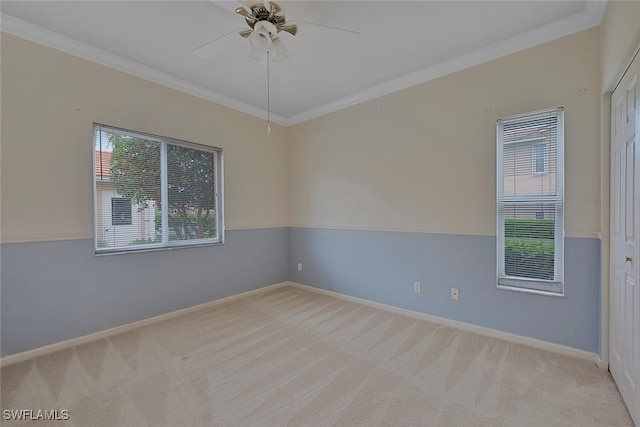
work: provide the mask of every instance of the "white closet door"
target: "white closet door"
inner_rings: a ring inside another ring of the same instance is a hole
[[[638,84],[640,73],[640,58],[636,58],[633,62],[612,96],[611,145],[611,219],[610,298],[611,333],[610,348],[611,359],[610,369],[623,398],[636,425],[640,426],[640,294],[638,281],[640,274],[639,232],[640,220],[640,153],[638,128],[640,124],[640,90]]]

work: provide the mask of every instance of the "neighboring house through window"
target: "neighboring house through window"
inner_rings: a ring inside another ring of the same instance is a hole
[[[95,252],[102,253],[145,250],[184,246],[223,243],[222,180],[222,162],[220,149],[95,124],[94,129],[94,160]]]
[[[132,225],[132,206],[131,199],[118,197],[112,197],[111,200],[111,208],[112,212],[111,217],[111,225]]]
[[[533,164],[533,174],[542,174],[546,173],[547,149],[547,143],[541,143],[539,144],[534,144],[532,148]]]
[[[501,119],[497,122],[497,277],[499,287],[557,294],[563,294],[564,197],[564,140],[563,107]]]

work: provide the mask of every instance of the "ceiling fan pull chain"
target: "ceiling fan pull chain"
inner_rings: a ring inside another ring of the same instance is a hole
[[[271,132],[270,119],[270,50],[268,49],[266,53],[267,55],[267,133],[269,136]]]

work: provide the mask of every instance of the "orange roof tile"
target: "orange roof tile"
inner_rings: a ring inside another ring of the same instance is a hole
[[[103,151],[95,151],[94,162],[95,160],[95,172],[96,176],[106,177],[110,177],[110,168],[111,152]]]

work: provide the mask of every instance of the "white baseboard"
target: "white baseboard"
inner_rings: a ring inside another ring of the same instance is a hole
[[[597,354],[583,350],[524,336],[498,330],[428,314],[372,301],[314,287],[293,282],[289,282],[290,285],[297,288],[327,295],[396,313],[442,325],[470,332],[532,347],[560,354],[591,361],[597,364],[599,368],[608,367],[608,363],[601,361]]]
[[[368,300],[293,282],[282,282],[275,284],[186,308],[174,311],[116,327],[44,346],[16,354],[5,356],[0,359],[0,366],[4,367],[50,353],[136,329],[151,324],[212,307],[216,305],[253,295],[273,290],[287,285],[301,289],[331,296],[438,324],[444,325],[466,331],[561,354],[595,362],[600,369],[608,369],[609,363],[603,360],[595,353],[541,340],[441,317],[401,308]]]
[[[4,367],[30,359],[57,351],[69,348],[78,345],[105,338],[118,334],[136,329],[144,326],[173,318],[179,316],[191,313],[252,295],[258,294],[269,291],[288,285],[288,281],[275,284],[212,301],[163,314],[146,319],[118,326],[79,337],[58,342],[23,352],[5,356],[0,359],[0,367]]]
[[[609,361],[607,360],[602,360],[600,356],[596,354],[596,363],[598,367],[598,368],[608,370],[609,368]]]

